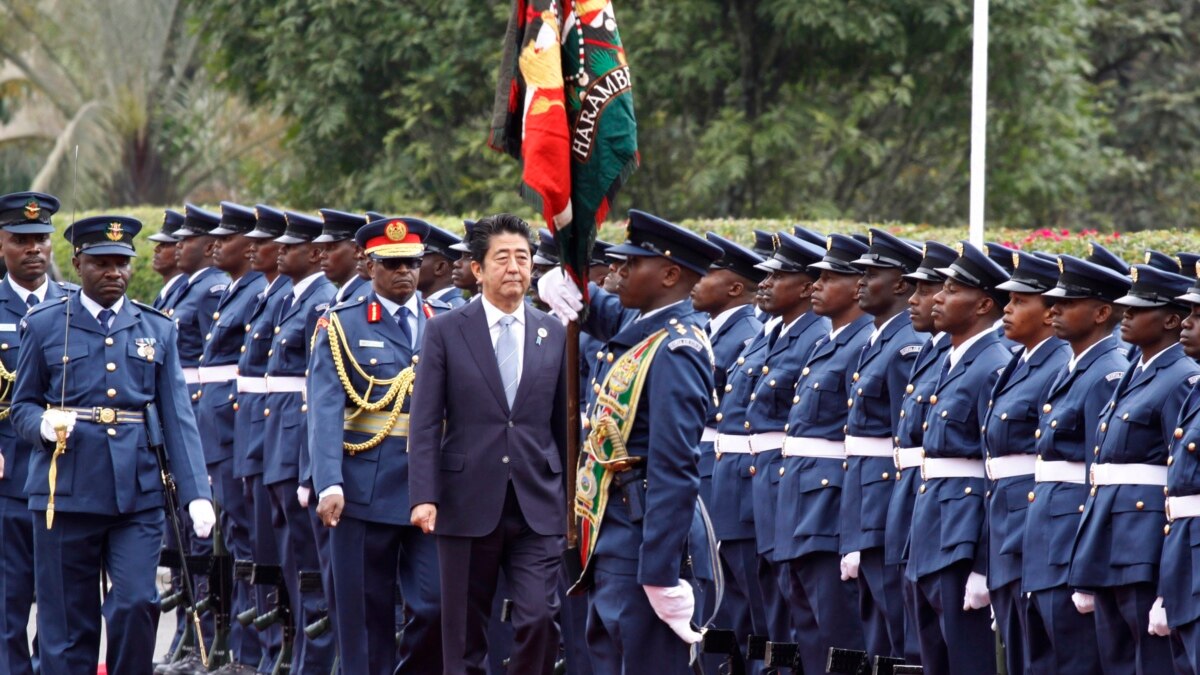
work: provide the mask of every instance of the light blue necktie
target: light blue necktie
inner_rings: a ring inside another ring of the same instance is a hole
[[[110,323],[115,313],[114,311],[109,308],[102,308],[98,314],[97,319],[104,331],[108,333],[110,329]]]
[[[496,356],[507,402],[511,411],[515,397],[519,372],[519,362],[517,356],[518,345],[515,333],[512,328],[516,318],[510,315],[505,315],[499,321],[501,330],[496,343]]]
[[[409,325],[408,319],[410,312],[407,306],[401,306],[394,315],[397,324],[405,338],[407,346],[411,349],[413,346],[413,338],[411,329]]]

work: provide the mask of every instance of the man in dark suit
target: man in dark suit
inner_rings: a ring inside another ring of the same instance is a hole
[[[485,634],[498,573],[503,566],[512,597],[515,638],[509,673],[551,673],[558,647],[559,631],[554,618],[559,606],[556,583],[565,524],[565,496],[562,472],[565,455],[565,331],[559,322],[523,302],[531,280],[532,250],[528,224],[513,215],[503,214],[477,221],[468,240],[472,271],[481,281],[483,299],[439,316],[427,324],[416,376],[409,437],[409,493],[412,523],[437,536],[441,585],[444,673],[451,674],[483,673],[487,649]]]

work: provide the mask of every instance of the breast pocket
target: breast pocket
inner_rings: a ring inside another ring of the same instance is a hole
[[[43,357],[49,371],[49,383],[50,391],[58,392],[63,386],[64,369],[66,372],[68,389],[79,390],[88,390],[93,384],[92,380],[103,372],[102,367],[96,364],[97,368],[80,367],[89,354],[89,346],[85,343],[80,341],[68,344],[65,351],[68,363],[72,366],[64,366],[64,349],[62,345],[47,347],[43,349]]]
[[[864,462],[861,479],[862,500],[861,507],[861,525],[864,530],[881,530],[885,528],[887,516],[895,481],[894,473],[890,470],[885,470],[887,465],[882,462]]]
[[[794,533],[795,535],[836,536],[839,531],[838,507],[845,473],[839,466],[835,466],[832,462],[821,461],[816,466],[799,469],[798,490],[801,494],[802,515]]]
[[[144,391],[153,391],[158,366],[163,362],[163,345],[139,345],[134,342],[129,343],[126,349],[127,366],[131,374],[131,379]]]
[[[766,397],[772,419],[786,419],[793,404],[793,400],[796,394],[795,388],[796,378],[795,372],[786,368],[780,368],[758,377],[756,397]]]
[[[942,549],[952,549],[964,543],[977,543],[980,537],[983,514],[983,481],[974,479],[962,480],[952,480],[941,487],[939,494],[940,536]]]
[[[355,360],[364,371],[375,377],[384,378],[390,378],[396,376],[398,369],[396,365],[397,357],[393,350],[385,348],[359,348],[352,353]]]
[[[1161,445],[1162,441],[1158,426],[1159,412],[1157,408],[1149,406],[1140,406],[1117,412],[1109,418],[1110,433],[1116,431],[1115,443],[1105,442],[1106,446],[1117,451],[1110,459],[1140,458],[1146,449]]]
[[[1163,537],[1163,527],[1166,523],[1165,502],[1160,488],[1152,486],[1120,486],[1112,507],[1113,565],[1159,564]]]

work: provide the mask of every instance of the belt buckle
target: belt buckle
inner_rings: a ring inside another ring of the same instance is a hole
[[[116,409],[105,407],[97,407],[93,409],[93,421],[103,424],[114,424],[117,418]]]
[[[1096,487],[1096,483],[1095,474],[1096,466],[1094,463],[1089,469],[1089,482],[1092,487]]]
[[[1164,500],[1164,509],[1166,518],[1169,524],[1174,520],[1171,513],[1170,504],[1170,497],[1166,497]]]
[[[992,458],[989,456],[985,458],[985,473],[988,479],[994,481],[996,480],[993,476],[991,465]]]
[[[722,455],[721,447],[720,434],[718,434],[713,443],[715,459],[719,460]]]

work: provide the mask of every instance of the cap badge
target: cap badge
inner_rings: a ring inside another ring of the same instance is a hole
[[[371,219],[369,215],[366,215],[365,214],[364,219],[366,223],[370,223],[371,221]]]
[[[826,246],[827,250],[832,250],[833,243],[833,239],[832,236],[827,236],[826,242]]]
[[[924,258],[928,256],[928,244],[924,243],[921,248],[922,252],[922,257]]]
[[[1020,258],[1017,252],[1012,252],[1012,262],[1015,269],[1019,267]]]
[[[36,200],[31,198],[24,206],[24,214],[26,218],[31,220],[39,218],[40,213],[40,205]]]
[[[1195,265],[1195,272],[1197,277],[1200,278],[1200,261],[1199,259]]]
[[[1087,244],[1088,250],[1088,255],[1090,256],[1094,256],[1095,254],[1095,247],[1094,243],[1090,242]]]
[[[389,222],[385,229],[385,234],[390,241],[401,241],[407,236],[408,232],[407,228],[404,222],[400,220],[394,220]]]
[[[956,253],[959,257],[963,256],[964,252],[964,247],[961,241],[955,244],[955,249]]]
[[[1145,251],[1144,259],[1144,263],[1146,264],[1150,264],[1152,259],[1152,254],[1150,250]]]
[[[114,241],[121,241],[123,234],[122,224],[117,221],[111,221],[106,228],[106,235],[109,240]]]
[[[1060,274],[1064,274],[1064,264],[1062,256],[1057,256],[1057,263]]]
[[[868,246],[874,245],[873,244],[873,232],[872,230],[868,230],[867,236],[868,240]]]
[[[781,246],[781,241],[780,236],[776,233],[771,236],[772,247],[774,251],[778,251]]]
[[[991,257],[990,249],[988,243],[987,245],[986,243],[982,245],[982,252],[983,252],[985,256]]]
[[[1132,282],[1136,284],[1138,281],[1138,269],[1135,267],[1131,267],[1130,271],[1130,275]]]

